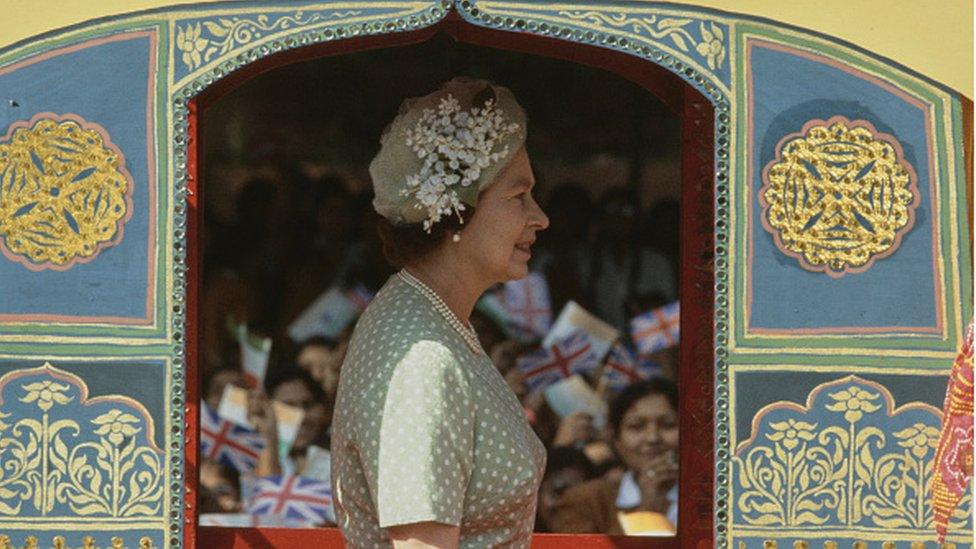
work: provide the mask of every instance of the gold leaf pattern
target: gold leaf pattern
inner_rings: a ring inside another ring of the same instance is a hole
[[[893,136],[879,133],[867,120],[850,121],[840,115],[826,121],[816,120],[808,122],[800,133],[788,135],[777,145],[776,158],[763,170],[763,185],[759,192],[763,225],[775,238],[776,245],[786,254],[797,258],[804,269],[824,272],[833,278],[865,270],[877,259],[893,253],[899,245],[901,237],[914,224],[914,210],[920,201],[914,170],[903,157],[901,145]]]
[[[28,268],[64,270],[78,261],[90,261],[105,247],[118,242],[122,233],[122,226],[131,214],[132,179],[126,170],[121,152],[112,144],[103,128],[73,115],[60,116],[42,112],[29,121],[16,122],[10,126],[6,137],[0,139],[0,237],[8,253]]]

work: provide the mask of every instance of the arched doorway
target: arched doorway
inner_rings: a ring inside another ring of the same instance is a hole
[[[680,226],[681,256],[679,269],[682,331],[679,376],[681,395],[681,444],[680,517],[677,538],[660,541],[666,545],[694,546],[712,543],[715,506],[714,491],[714,356],[713,345],[714,308],[715,184],[715,106],[702,93],[662,66],[630,54],[576,43],[565,38],[517,34],[475,26],[463,20],[456,12],[450,12],[442,21],[424,29],[393,34],[343,39],[281,52],[246,65],[204,89],[187,101],[188,123],[187,132],[191,145],[188,149],[188,263],[189,269],[187,333],[188,425],[195,425],[199,393],[197,365],[199,358],[199,298],[203,226],[202,199],[208,184],[201,176],[205,159],[200,154],[205,137],[201,123],[203,113],[226,93],[259,74],[281,66],[310,59],[380,48],[392,48],[425,41],[443,31],[459,42],[565,60],[610,71],[641,85],[681,119],[681,213]],[[264,539],[276,545],[319,541],[336,532],[296,531],[278,534],[260,529],[239,534],[241,539]],[[195,495],[197,436],[188,432],[186,450],[188,501]],[[200,528],[198,542],[227,544],[234,534],[220,529]],[[560,546],[568,541],[564,536],[542,536],[540,542]],[[647,539],[615,540],[619,544],[645,546]],[[574,540],[605,544],[603,536]],[[188,543],[195,534],[190,524],[185,532]],[[694,71],[689,67],[683,77],[694,77]]]

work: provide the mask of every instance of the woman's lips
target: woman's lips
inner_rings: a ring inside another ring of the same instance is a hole
[[[516,244],[515,247],[518,250],[526,254],[531,255],[531,247],[532,243],[524,243],[520,244]]]

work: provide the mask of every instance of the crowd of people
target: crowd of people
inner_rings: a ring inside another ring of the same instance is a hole
[[[229,459],[214,440],[202,445],[199,510],[216,524],[234,524],[219,517],[252,515],[251,524],[269,523],[257,517],[288,509],[254,506],[256,479],[306,477],[327,487],[331,418],[344,356],[355,322],[355,314],[308,323],[310,313],[328,292],[362,296],[357,312],[395,271],[384,257],[369,193],[357,193],[342,177],[279,173],[246,180],[234,193],[236,209],[209,212],[205,222],[204,275],[201,308],[202,405],[217,423],[228,386],[247,389],[247,425],[232,427],[254,442],[246,459]],[[530,269],[544,281],[547,328],[569,303],[590,312],[620,334],[611,352],[599,356],[599,365],[576,372],[605,406],[605,413],[577,409],[566,414],[547,397],[546,385],[534,384],[519,360],[543,348],[544,332],[514,329],[506,319],[479,305],[470,319],[482,346],[524,407],[526,416],[548,450],[548,463],[539,496],[536,531],[630,533],[654,526],[628,524],[621,511],[645,511],[672,529],[677,519],[677,338],[649,350],[632,339],[632,320],[677,301],[677,201],[665,200],[641,210],[636,190],[617,186],[594,198],[584,185],[566,182],[550,187],[541,202],[552,223],[535,244]],[[270,339],[264,375],[255,382],[245,366],[245,338]],[[328,494],[321,493],[322,507],[277,518],[280,525],[329,525]],[[303,411],[296,432],[283,438],[275,402]],[[608,384],[608,363],[623,352],[642,366]],[[216,436],[213,426],[201,438]]]

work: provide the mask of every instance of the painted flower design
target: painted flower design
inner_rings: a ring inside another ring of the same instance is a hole
[[[182,53],[182,59],[184,63],[192,69],[202,64],[202,60],[201,55],[209,44],[209,40],[201,37],[201,25],[199,22],[195,25],[191,23],[178,30],[176,40],[176,46]]]
[[[100,426],[93,432],[98,435],[107,436],[108,440],[114,445],[118,446],[124,441],[125,437],[129,437],[134,435],[141,430],[132,424],[139,424],[139,419],[130,414],[124,413],[118,409],[114,409],[92,420],[92,423]]]
[[[54,403],[61,404],[66,404],[74,398],[62,394],[69,389],[69,385],[56,383],[48,380],[23,385],[23,389],[27,392],[25,396],[19,400],[24,403],[29,403],[36,402],[38,406],[42,411],[46,411],[50,410]]]
[[[815,435],[813,431],[818,426],[816,424],[800,421],[793,419],[787,419],[786,421],[769,423],[769,427],[775,432],[766,435],[769,440],[776,442],[782,441],[783,446],[790,450],[794,449],[801,441],[810,441],[814,439]]]
[[[710,24],[710,28],[706,28],[704,23],[700,24],[701,42],[697,44],[696,49],[701,56],[705,57],[708,67],[713,70],[722,65],[725,58],[725,50],[723,45],[724,33],[721,28],[713,23]]]
[[[836,402],[826,406],[827,410],[838,412],[844,412],[844,418],[849,422],[854,423],[858,421],[863,417],[863,413],[871,413],[880,409],[880,405],[869,402],[880,398],[879,393],[872,393],[856,387],[852,387],[828,395]]]
[[[894,436],[899,439],[898,444],[899,446],[910,449],[912,454],[919,459],[925,458],[931,448],[937,447],[940,435],[939,430],[934,427],[928,426],[922,423],[916,423],[915,425],[894,433]]]

